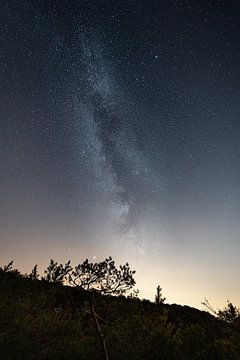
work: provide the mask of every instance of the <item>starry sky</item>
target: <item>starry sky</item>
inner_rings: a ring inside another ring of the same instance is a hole
[[[51,0],[47,1],[15,0],[2,0],[0,4],[0,107],[0,197],[0,260],[2,265],[13,259],[20,271],[29,272],[36,262],[41,269],[46,268],[50,258],[62,262],[71,259],[75,265],[87,258],[97,262],[110,255],[119,263],[128,261],[136,273],[137,287],[140,291],[140,297],[153,300],[156,286],[160,284],[168,302],[200,307],[204,296],[215,306],[222,307],[228,298],[238,306],[240,302],[239,277],[240,235],[240,87],[240,5],[238,1],[213,0],[178,0],[174,1],[154,0]]]

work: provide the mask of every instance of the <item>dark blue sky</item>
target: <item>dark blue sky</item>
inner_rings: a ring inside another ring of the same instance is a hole
[[[240,208],[240,167],[239,163],[240,143],[240,89],[240,6],[238,2],[216,1],[78,1],[3,1],[0,5],[1,25],[0,84],[1,126],[0,158],[1,174],[0,261],[5,262],[13,258],[18,266],[27,271],[35,262],[45,266],[49,258],[64,261],[69,258],[78,263],[86,257],[97,259],[111,255],[118,261],[129,261],[137,271],[137,284],[144,296],[153,297],[155,285],[161,284],[169,300],[198,306],[205,295],[220,305],[228,298],[240,302],[238,287],[239,271],[237,264],[240,252],[239,226]]]

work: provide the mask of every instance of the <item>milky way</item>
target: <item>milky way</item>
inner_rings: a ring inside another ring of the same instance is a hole
[[[134,125],[134,113],[121,111],[121,102],[126,105],[129,101],[123,89],[117,88],[111,64],[106,62],[103,49],[97,39],[89,39],[85,33],[80,33],[78,37],[78,53],[75,57],[84,69],[84,74],[78,74],[78,82],[83,82],[85,86],[81,90],[81,97],[76,90],[73,96],[75,111],[74,118],[78,131],[74,133],[76,145],[75,151],[80,151],[81,157],[80,164],[86,158],[90,181],[96,193],[95,202],[99,210],[105,213],[105,221],[110,222],[117,232],[124,234],[131,234],[131,239],[136,241],[131,245],[143,252],[143,241],[141,233],[143,225],[141,220],[143,219],[148,207],[152,208],[151,200],[153,191],[158,198],[164,185],[160,183],[162,179],[160,172],[155,174],[147,157],[138,145]],[[77,79],[76,69],[74,66],[74,74]]]

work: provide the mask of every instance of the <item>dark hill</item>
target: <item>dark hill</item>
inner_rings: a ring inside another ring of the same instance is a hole
[[[98,334],[90,310],[91,292],[41,280],[32,280],[21,275],[16,271],[5,272],[0,269],[0,351],[2,360],[29,359],[77,359],[103,359]],[[122,297],[103,296],[96,294],[94,304],[101,328],[104,334],[109,355],[109,359],[120,360],[133,359],[180,359],[240,359],[240,330],[232,328],[206,312],[186,306],[162,304],[158,305],[149,301]]]

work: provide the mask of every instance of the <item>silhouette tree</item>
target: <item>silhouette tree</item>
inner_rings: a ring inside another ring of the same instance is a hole
[[[135,284],[133,276],[136,272],[131,270],[129,264],[121,265],[118,269],[115,265],[115,263],[112,257],[107,257],[104,261],[97,263],[89,263],[88,258],[81,264],[77,265],[69,275],[69,283],[71,284],[87,290],[93,290],[102,294],[109,294],[116,295],[123,294],[130,290]]]
[[[37,270],[37,263],[33,268],[31,272],[28,276],[30,279],[35,280],[36,278],[36,281],[39,277]]]
[[[51,258],[50,263],[45,272],[44,279],[50,282],[64,283],[65,281],[69,284],[91,292],[90,311],[92,317],[99,337],[102,350],[103,359],[108,360],[108,354],[105,340],[105,336],[100,326],[99,320],[105,322],[96,312],[94,306],[94,294],[97,292],[103,295],[120,295],[129,291],[135,284],[134,275],[135,271],[130,269],[130,267],[128,263],[121,265],[117,268],[114,261],[111,256],[110,256],[103,261],[96,263],[90,263],[87,258],[83,263],[79,264],[73,268],[70,264],[70,259],[65,265],[59,264],[52,259]],[[36,268],[34,268],[32,272],[33,276],[35,274]]]
[[[136,272],[131,270],[128,263],[117,268],[113,259],[110,256],[103,261],[98,263],[89,263],[87,258],[83,263],[76,266],[69,274],[69,283],[92,292],[90,306],[90,310],[95,326],[97,330],[101,345],[104,360],[108,360],[108,353],[106,345],[105,336],[99,324],[99,320],[104,321],[96,312],[94,306],[94,293],[97,292],[106,295],[106,294],[117,295],[123,294],[130,290],[135,284],[133,276]]]
[[[203,304],[210,312],[221,320],[231,325],[238,326],[240,325],[240,309],[235,306],[229,301],[227,301],[227,307],[226,307],[222,310],[216,310],[212,307],[207,299],[204,299],[204,302],[202,302],[202,306]]]
[[[223,310],[219,310],[218,313],[218,318],[223,321],[231,325],[235,326],[239,326],[240,324],[240,309],[235,306],[229,301],[227,301],[227,308],[226,306]]]
[[[165,296],[163,299],[162,294],[162,289],[159,284],[156,289],[157,290],[157,294],[155,296],[155,302],[156,304],[160,304],[164,303],[166,299]]]

